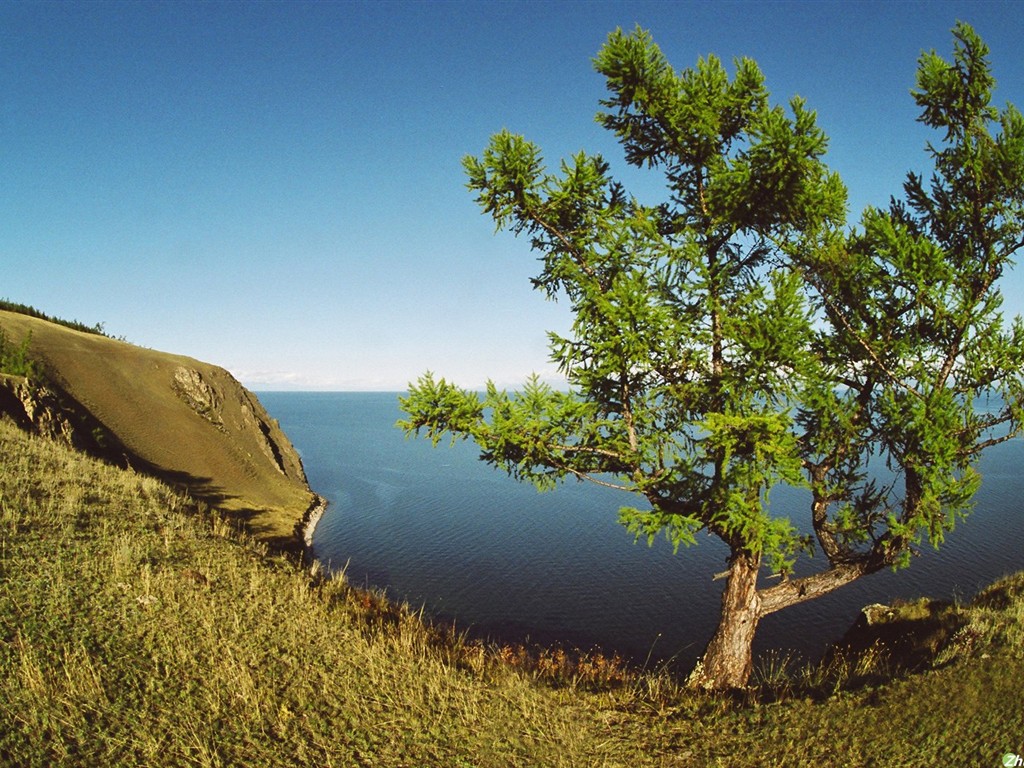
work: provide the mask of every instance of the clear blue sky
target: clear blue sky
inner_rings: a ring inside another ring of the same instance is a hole
[[[829,162],[847,181],[853,214],[898,192],[907,169],[923,167],[925,133],[909,94],[921,50],[952,54],[951,28],[958,18],[972,23],[992,50],[998,102],[1024,107],[1024,3],[1008,2],[482,2],[352,3],[7,2],[0,5],[0,296],[106,329],[137,344],[222,364],[253,389],[400,389],[427,368],[469,387],[489,378],[513,386],[534,370],[549,375],[545,331],[567,327],[567,310],[529,289],[536,262],[525,241],[495,233],[464,187],[460,158],[482,150],[491,134],[506,126],[539,143],[550,163],[581,148],[601,152],[624,172],[618,146],[592,121],[605,87],[590,62],[613,28],[647,27],[677,70],[688,67],[701,55],[750,56],[760,63],[776,103],[803,95],[832,139]],[[1005,284],[1009,310],[1024,310],[1024,267]]]

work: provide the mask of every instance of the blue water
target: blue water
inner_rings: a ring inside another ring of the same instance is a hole
[[[385,589],[388,595],[455,622],[457,627],[500,640],[550,642],[618,652],[638,662],[673,659],[684,667],[695,662],[716,625],[722,584],[710,576],[725,569],[727,550],[717,539],[701,536],[698,546],[674,554],[665,540],[637,543],[616,521],[618,507],[635,502],[631,495],[575,481],[543,494],[480,462],[472,443],[433,446],[425,439],[408,439],[393,425],[400,416],[396,393],[266,393],[258,396],[299,449],[312,487],[331,503],[314,536],[312,554],[335,570],[344,570],[351,583]],[[876,573],[823,598],[770,615],[759,625],[757,650],[786,649],[814,657],[845,632],[864,604],[921,596],[969,599],[976,591],[1002,575],[1024,569],[1024,440],[1017,439],[991,449],[982,460],[983,483],[973,515],[953,532],[939,552],[926,545],[907,571]],[[792,508],[794,523],[807,514],[805,500],[797,491],[777,492],[771,498],[776,514]]]

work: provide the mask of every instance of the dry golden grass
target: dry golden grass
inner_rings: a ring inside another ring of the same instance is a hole
[[[720,698],[690,694],[665,675],[633,673],[606,659],[571,660],[555,651],[479,646],[425,626],[416,613],[275,555],[204,505],[148,477],[113,468],[0,424],[0,764],[14,766],[261,765],[486,766],[846,766],[997,765],[1004,752],[1024,752],[1019,682],[1024,676],[1024,577],[996,584],[973,605],[955,606],[963,621],[933,663],[916,673],[887,674],[880,655],[852,658],[823,671],[794,666],[743,698]]]
[[[48,375],[122,443],[137,461],[162,477],[188,487],[190,492],[245,520],[251,532],[264,539],[278,542],[293,538],[294,527],[309,506],[312,497],[295,457],[286,474],[281,472],[265,448],[252,414],[260,407],[224,369],[181,356],[154,351],[95,334],[86,333],[20,314],[0,310],[0,325],[12,341],[19,343],[31,333],[30,354],[42,363]],[[203,416],[177,393],[174,378],[179,368],[195,371],[221,396],[221,406],[215,422]],[[263,413],[259,413],[274,441],[291,449],[286,435]]]

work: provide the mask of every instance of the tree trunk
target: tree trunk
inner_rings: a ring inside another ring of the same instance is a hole
[[[761,616],[760,598],[757,591],[757,578],[761,559],[745,553],[733,554],[727,583],[722,599],[722,609],[719,624],[701,660],[689,679],[688,684],[693,687],[719,691],[746,687],[753,668],[752,646],[757,626]]]

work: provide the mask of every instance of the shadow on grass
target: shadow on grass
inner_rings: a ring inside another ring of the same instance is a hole
[[[841,640],[829,647],[821,661],[812,664],[784,655],[771,655],[763,659],[756,673],[755,698],[761,701],[775,701],[793,696],[803,696],[822,701],[841,691],[853,691],[886,684],[898,679],[946,666],[957,656],[949,651],[955,644],[958,633],[969,621],[961,607],[949,602],[923,598],[912,602],[897,602],[890,606],[877,604],[865,607]]]
[[[271,525],[259,521],[269,510],[247,506],[239,496],[226,493],[211,477],[197,475],[183,471],[166,469],[137,458],[132,464],[133,469],[141,473],[155,477],[180,490],[216,511],[219,516],[231,523],[233,527],[266,545],[270,551],[300,558],[304,555],[306,549],[299,534],[281,534]]]

